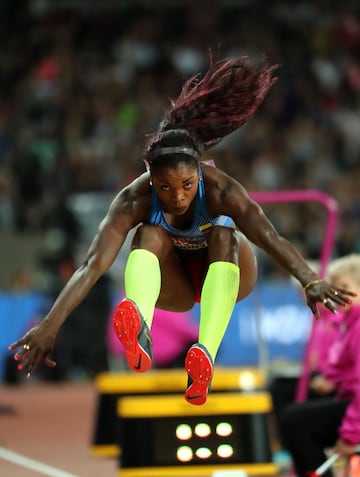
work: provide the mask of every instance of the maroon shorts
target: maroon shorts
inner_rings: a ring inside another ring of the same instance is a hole
[[[207,268],[207,261],[206,257],[185,257],[187,258],[182,257],[181,262],[193,285],[195,293],[195,301],[199,303],[201,295],[201,291]]]

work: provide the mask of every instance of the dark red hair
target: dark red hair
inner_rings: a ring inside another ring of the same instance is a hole
[[[256,66],[251,66],[245,56],[232,59],[224,59],[213,63],[204,75],[198,74],[190,78],[186,81],[178,98],[172,101],[170,107],[166,112],[157,132],[151,136],[145,147],[145,155],[161,143],[162,134],[166,131],[180,129],[189,131],[197,140],[200,150],[205,150],[220,142],[227,135],[244,125],[257,109],[262,102],[277,78],[272,76],[278,65],[269,66],[264,62]]]

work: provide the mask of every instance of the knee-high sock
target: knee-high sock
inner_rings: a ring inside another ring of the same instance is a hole
[[[130,252],[125,269],[124,277],[126,298],[130,299],[136,303],[146,323],[150,330],[152,322],[155,306],[159,296],[161,287],[161,274],[159,261],[156,255],[149,251],[144,249],[135,249]]]
[[[208,269],[202,289],[200,307],[199,343],[206,347],[214,361],[232,314],[238,293],[240,280],[240,270],[238,266],[231,262],[219,261],[211,263]]]

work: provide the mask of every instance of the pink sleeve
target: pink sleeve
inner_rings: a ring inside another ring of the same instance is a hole
[[[310,371],[316,371],[323,372],[328,365],[329,350],[339,337],[339,327],[335,324],[334,316],[330,311],[326,311],[321,314],[320,319],[314,325],[313,334],[311,338],[311,343],[309,344],[308,359],[308,363]]]
[[[349,354],[354,360],[352,375],[349,376],[349,381],[351,384],[351,389],[353,397],[347,409],[339,430],[339,437],[344,441],[352,445],[356,445],[360,444],[360,354],[359,350],[360,330],[360,322],[359,320],[351,331],[349,346],[347,350]],[[347,378],[345,370],[344,374],[344,378]]]

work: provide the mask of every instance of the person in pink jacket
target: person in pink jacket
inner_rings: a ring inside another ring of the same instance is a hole
[[[304,396],[304,399],[296,399],[297,402],[301,402],[307,398],[310,399],[320,397],[332,393],[333,389],[329,390],[329,393],[323,392],[325,391],[318,392],[312,384],[312,381],[317,375],[322,374],[323,367],[326,366],[329,358],[329,351],[334,343],[338,340],[341,333],[340,324],[343,316],[344,310],[338,310],[336,314],[330,312],[322,306],[321,312],[321,319],[316,321],[314,325],[310,340],[308,351],[306,358],[307,362],[307,371],[309,375],[307,385],[307,395]]]
[[[316,401],[308,401],[292,404],[287,407],[280,418],[280,429],[283,440],[290,453],[298,476],[305,476],[318,467],[326,460],[325,449],[332,448],[343,457],[353,454],[360,443],[360,353],[359,349],[360,337],[360,254],[351,254],[333,261],[328,268],[328,279],[334,286],[349,287],[358,293],[350,305],[345,305],[338,310],[339,318],[334,325],[339,327],[337,337],[331,345],[323,362],[318,363],[318,374],[310,380],[310,389],[319,394],[325,395],[334,392],[336,396]],[[332,473],[329,469],[323,476],[331,477]]]

